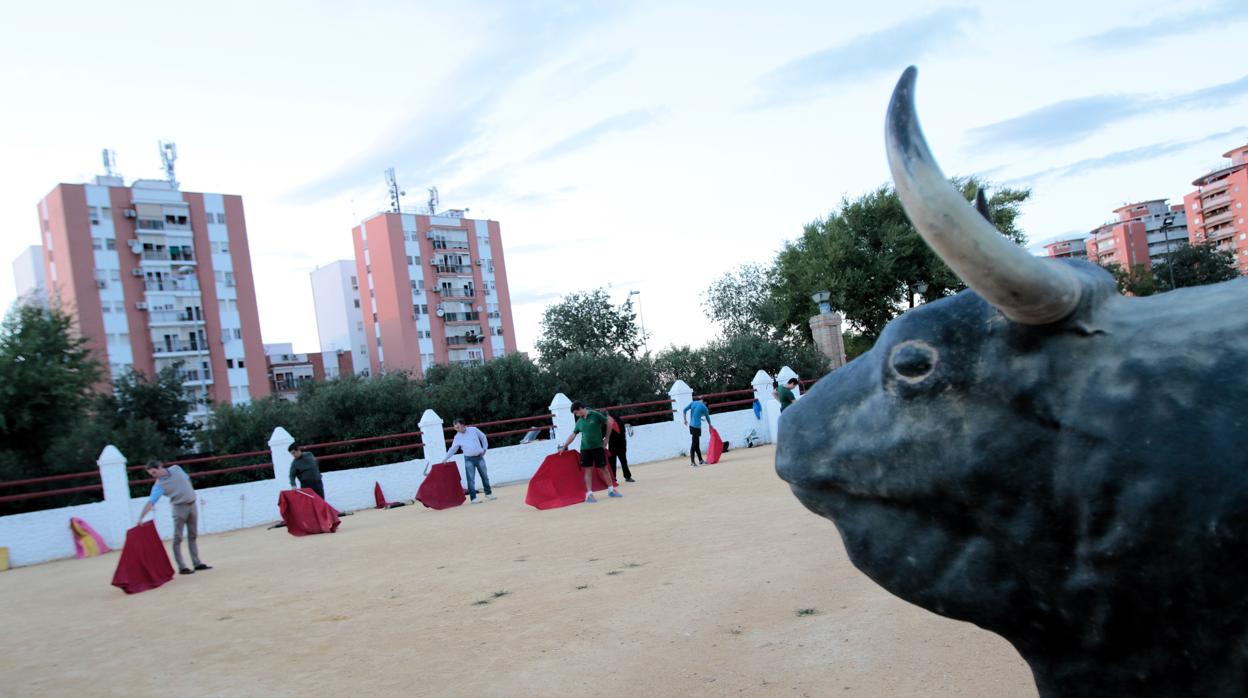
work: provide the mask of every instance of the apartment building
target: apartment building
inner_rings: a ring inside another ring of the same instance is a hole
[[[42,249],[38,246],[30,246],[17,257],[13,263],[14,278],[18,302],[32,303],[46,307],[48,300],[48,292],[45,277],[44,263]]]
[[[1085,259],[1088,257],[1085,237],[1081,236],[1079,237],[1057,241],[1045,245],[1047,256],[1055,258],[1070,258]]]
[[[318,268],[310,273],[320,349],[324,353],[349,352],[356,372],[363,375],[369,375],[370,365],[363,319],[364,313],[355,260],[340,260]]]
[[[407,370],[419,375],[435,363],[469,365],[517,351],[500,227],[497,221],[469,219],[465,211],[452,210],[436,215],[387,212],[370,217],[352,230],[369,368],[374,375],[384,371]]]
[[[78,326],[96,356],[114,377],[132,368],[150,375],[179,361],[185,386],[201,403],[195,415],[207,414],[207,401],[239,404],[269,394],[242,200],[238,195],[184,192],[168,180],[137,180],[127,187],[120,176],[100,176],[88,184],[58,184],[38,205],[42,258],[49,295],[76,318]]]
[[[296,399],[300,389],[310,382],[328,380],[343,375],[351,375],[353,371],[351,352],[344,350],[339,351],[295,353],[291,343],[264,344],[265,355],[270,387],[272,394],[292,401]]]
[[[1222,154],[1228,161],[1192,182],[1196,190],[1184,196],[1184,208],[1191,217],[1190,234],[1192,243],[1214,242],[1218,248],[1233,251],[1240,275],[1248,275],[1248,228],[1245,224],[1245,203],[1248,199],[1248,144]]]
[[[1179,205],[1170,206],[1164,198],[1123,205],[1114,211],[1118,219],[1105,224],[1090,232],[1085,241],[1087,258],[1101,265],[1116,264],[1125,270],[1139,265],[1150,270],[1153,265],[1164,260],[1168,252],[1187,242],[1188,238],[1187,222],[1183,206]]]

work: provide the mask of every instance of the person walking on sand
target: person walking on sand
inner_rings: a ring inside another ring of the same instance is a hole
[[[558,449],[561,452],[565,451],[578,433],[581,433],[580,456],[580,466],[584,475],[586,490],[585,502],[592,503],[597,501],[593,495],[592,479],[594,468],[602,468],[604,478],[608,484],[608,497],[623,497],[615,489],[605,456],[607,441],[608,418],[600,412],[588,409],[581,401],[574,401],[571,407],[571,413],[578,418],[573,431]]]
[[[608,443],[607,447],[612,475],[612,481],[616,483],[617,460],[621,466],[625,482],[634,483],[627,460],[627,450],[626,427],[621,421],[608,414]]]
[[[700,448],[701,420],[705,417],[708,429],[712,427],[709,409],[702,400],[692,400],[682,411],[682,419],[689,428],[691,437],[691,442],[689,453],[692,468],[706,464]]]
[[[166,467],[161,460],[150,460],[145,467],[146,472],[154,481],[149,498],[138,518],[140,524],[162,496],[168,496],[171,504],[174,529],[172,544],[173,554],[180,574],[188,575],[196,571],[213,569],[200,560],[197,547],[197,521],[196,494],[189,476],[180,465]],[[193,569],[187,567],[182,556],[181,547],[184,528]]]
[[[453,421],[453,428],[457,432],[446,455],[448,461],[457,451],[463,453],[466,483],[471,503],[481,503],[476,499],[475,476],[479,470],[483,486],[485,499],[495,500],[489,480],[484,457],[488,449],[488,440],[485,434],[476,427],[466,425],[463,417],[456,417]]]

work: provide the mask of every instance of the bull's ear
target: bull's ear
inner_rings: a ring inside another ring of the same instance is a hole
[[[977,188],[976,194],[975,205],[976,210],[990,223],[993,223],[993,221],[986,196],[983,188]]]

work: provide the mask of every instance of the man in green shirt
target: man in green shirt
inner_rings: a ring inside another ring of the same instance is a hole
[[[797,400],[793,390],[799,383],[798,379],[795,377],[790,379],[783,385],[778,387],[775,393],[775,398],[779,401],[781,413],[793,403]]]
[[[592,484],[593,468],[603,468],[603,476],[608,485],[608,497],[623,497],[615,489],[605,455],[607,440],[608,419],[603,413],[588,409],[581,401],[574,401],[571,407],[572,414],[578,418],[573,431],[559,448],[560,452],[565,451],[578,433],[581,433],[580,456],[580,463],[586,487],[586,503],[595,503]]]

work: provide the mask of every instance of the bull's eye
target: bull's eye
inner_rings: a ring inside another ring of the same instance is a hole
[[[918,382],[927,377],[934,369],[938,360],[938,352],[928,344],[919,340],[910,340],[896,345],[891,352],[890,364],[894,372],[900,377],[908,382]]]

